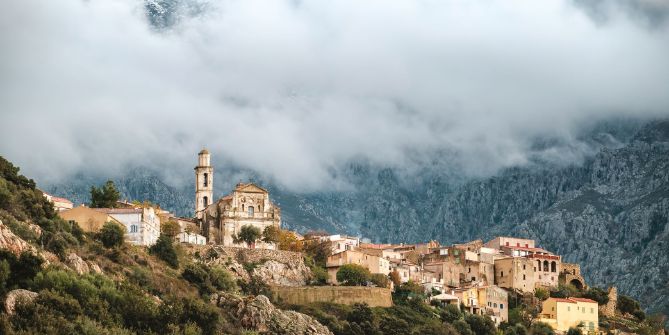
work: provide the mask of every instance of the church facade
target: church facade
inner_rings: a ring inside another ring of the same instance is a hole
[[[234,237],[241,231],[242,227],[248,225],[258,228],[261,232],[268,226],[281,227],[281,213],[280,208],[270,201],[269,194],[267,190],[252,183],[239,183],[231,193],[212,203],[207,203],[213,194],[213,187],[212,180],[213,168],[210,163],[210,154],[204,150],[199,153],[198,165],[195,169],[196,173],[196,217],[202,233],[207,239],[208,243],[226,246],[247,247],[244,243],[234,243]],[[259,241],[252,247],[274,249],[274,245]]]

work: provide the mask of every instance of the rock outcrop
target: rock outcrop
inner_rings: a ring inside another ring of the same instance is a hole
[[[273,335],[332,335],[332,332],[326,327],[313,318],[304,314],[293,311],[286,311],[275,307],[266,296],[261,295],[253,297],[241,297],[233,294],[223,293],[213,297],[211,301],[229,312],[231,317],[235,319],[241,327],[257,331],[261,333]]]
[[[222,266],[226,268],[232,273],[242,280],[249,280],[251,275],[256,276],[265,283],[269,285],[282,286],[305,286],[311,278],[311,270],[305,265],[301,254],[293,252],[275,250],[259,249],[252,249],[225,247],[213,247],[201,252],[206,255],[208,264],[214,264]],[[247,267],[243,266],[247,263]]]
[[[66,260],[66,264],[72,269],[79,274],[85,274],[90,272],[90,268],[88,264],[79,256],[75,253],[71,253],[67,256]]]
[[[9,292],[6,297],[4,303],[4,307],[7,314],[11,315],[15,312],[16,303],[20,301],[27,302],[33,301],[38,295],[38,293],[23,289],[16,289]]]
[[[8,250],[18,256],[25,251],[31,251],[36,252],[36,249],[28,243],[19,237],[14,234],[11,230],[0,221],[0,249],[4,249]]]

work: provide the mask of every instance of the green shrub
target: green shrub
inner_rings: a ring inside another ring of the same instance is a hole
[[[542,322],[534,322],[531,327],[529,331],[531,335],[554,335],[555,333],[551,326],[549,324]]]
[[[549,298],[549,292],[546,290],[542,288],[536,288],[534,294],[535,297],[541,301],[543,301]]]
[[[484,316],[473,314],[465,314],[465,320],[469,325],[474,334],[479,335],[496,335],[496,330],[494,322],[489,318]]]
[[[124,241],[125,228],[116,223],[108,222],[103,225],[98,235],[98,238],[106,248],[112,248],[117,247],[122,245]]]
[[[460,320],[456,320],[452,325],[457,330],[460,335],[474,335],[474,334],[470,327],[468,323],[461,319]]]
[[[165,234],[161,234],[155,244],[149,248],[149,252],[167,263],[170,267],[174,268],[178,268],[179,264],[178,256],[176,251],[174,247],[172,237]]]
[[[583,335],[583,333],[581,329],[577,327],[570,327],[567,332],[566,335]]]
[[[457,305],[449,304],[444,307],[440,312],[440,316],[441,320],[445,322],[452,323],[462,318],[463,314]]]
[[[362,266],[355,264],[345,264],[340,267],[336,275],[337,281],[343,285],[350,286],[360,286],[365,285],[370,278],[371,274],[368,269]]]
[[[232,275],[225,269],[219,266],[212,266],[210,269],[210,279],[213,286],[219,290],[224,291],[233,291],[237,289],[236,283]]]
[[[584,298],[588,298],[591,299],[595,301],[600,305],[604,305],[608,303],[609,299],[608,294],[608,292],[599,288],[595,287],[591,287],[582,295]]]
[[[371,275],[370,280],[375,286],[385,288],[389,287],[390,283],[390,279],[387,275],[381,274],[376,273]]]

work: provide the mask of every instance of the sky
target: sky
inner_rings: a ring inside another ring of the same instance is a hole
[[[204,146],[211,152],[217,169],[248,169],[290,189],[308,191],[338,186],[337,172],[349,162],[360,160],[383,166],[412,169],[435,159],[451,162],[472,175],[493,174],[505,167],[525,164],[537,153],[533,143],[537,138],[557,138],[567,145],[540,154],[562,161],[578,160],[587,150],[576,140],[578,130],[585,124],[610,118],[649,118],[669,116],[669,2],[662,0],[342,0],[338,1],[292,0],[151,1],[127,0],[5,0],[0,11],[0,154],[22,167],[22,172],[42,183],[56,183],[79,171],[115,177],[133,166],[148,166],[168,173],[176,184],[191,176],[197,153]]]

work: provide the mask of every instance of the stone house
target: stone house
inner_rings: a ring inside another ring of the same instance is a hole
[[[508,312],[509,308],[508,303],[508,294],[506,290],[494,285],[487,285],[479,288],[479,303],[483,306],[484,314],[492,318],[498,326],[501,322],[508,321]]]
[[[534,292],[535,286],[534,260],[522,257],[508,257],[506,258],[496,259],[494,264],[495,272],[495,284],[501,287],[513,290],[518,290],[524,292]]]
[[[359,247],[359,238],[355,237],[346,236],[346,235],[337,234],[333,235],[323,236],[319,237],[320,241],[325,242],[330,242],[332,249],[331,253],[334,254],[347,250],[352,250]]]
[[[391,272],[390,261],[382,257],[375,255],[369,254],[359,250],[346,250],[339,253],[328,256],[326,264],[326,268],[328,273],[328,283],[333,284],[338,284],[336,277],[337,272],[339,271],[340,267],[346,264],[356,264],[365,267],[373,274],[378,273],[387,275]]]
[[[417,283],[422,283],[423,270],[417,265],[407,261],[402,260],[390,259],[390,272],[397,271],[399,275],[401,282],[404,283],[410,281],[410,280]]]
[[[536,287],[557,287],[559,283],[559,277],[561,266],[561,257],[557,255],[547,254],[531,254],[526,257],[534,261],[535,283]]]
[[[526,239],[511,237],[497,237],[487,242],[483,245],[486,247],[499,250],[504,246],[508,247],[512,246],[517,247],[531,248],[535,248],[535,241],[531,239]]]
[[[542,311],[537,321],[545,322],[553,327],[553,329],[559,332],[566,332],[572,327],[582,326],[582,330],[587,333],[596,334],[598,330],[598,306],[597,302],[589,299],[579,298],[549,298],[543,302]]]

